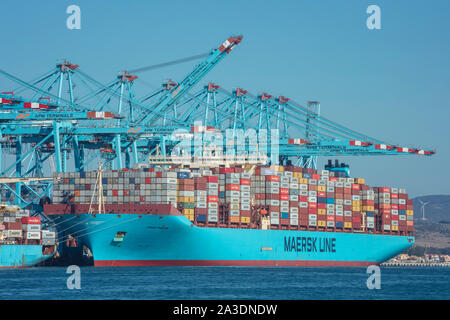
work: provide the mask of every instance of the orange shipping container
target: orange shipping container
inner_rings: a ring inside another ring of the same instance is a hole
[[[235,223],[239,223],[240,221],[240,217],[238,216],[231,216],[230,218],[230,222]]]

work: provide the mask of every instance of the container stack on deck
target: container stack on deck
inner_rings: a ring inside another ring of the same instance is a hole
[[[200,226],[212,226],[246,228],[260,228],[260,216],[269,217],[271,229],[292,229],[355,232],[370,232],[400,234],[412,234],[414,230],[412,204],[404,189],[367,186],[363,178],[351,178],[335,177],[332,171],[322,170],[318,171],[294,166],[261,166],[248,171],[241,166],[204,169],[158,168],[124,169],[104,172],[102,180],[106,204],[135,204],[168,203],[172,204],[191,221]],[[96,176],[95,172],[79,173],[56,173],[55,190],[53,199],[54,203],[72,203],[89,204],[94,193]]]
[[[34,245],[54,245],[56,241],[54,232],[47,230],[41,230],[41,221],[40,217],[29,217],[30,213],[29,210],[23,210],[16,206],[5,205],[1,204],[0,207],[0,244]]]

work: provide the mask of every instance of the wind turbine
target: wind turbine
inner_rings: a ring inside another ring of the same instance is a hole
[[[422,215],[422,220],[426,220],[425,215],[425,206],[430,203],[430,201],[426,202],[421,201],[423,200],[418,199],[418,201],[419,201],[421,205]]]

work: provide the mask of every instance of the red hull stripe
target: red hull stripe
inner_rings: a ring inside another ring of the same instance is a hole
[[[364,267],[371,265],[378,265],[378,262],[360,261],[317,261],[295,260],[95,260],[93,264],[97,267],[131,266],[296,266],[311,267],[330,266]]]

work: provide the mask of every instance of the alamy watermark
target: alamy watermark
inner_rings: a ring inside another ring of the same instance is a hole
[[[381,270],[379,266],[375,265],[372,265],[367,268],[367,274],[370,274],[366,282],[367,288],[370,290],[377,289],[381,289]]]
[[[79,6],[75,5],[71,5],[67,7],[66,12],[66,13],[71,15],[66,19],[66,25],[69,30],[77,29],[81,29],[81,10]]]
[[[377,5],[371,5],[367,7],[366,13],[371,15],[367,18],[366,23],[366,25],[369,30],[372,30],[377,29],[377,30],[381,29],[381,10],[379,6]]]
[[[81,271],[79,266],[75,265],[71,265],[67,268],[66,272],[67,274],[71,274],[67,279],[66,285],[69,290],[77,289],[81,289]]]
[[[265,129],[256,130],[252,128],[245,129],[226,129],[225,132],[211,127],[203,126],[201,121],[195,123],[190,132],[184,129],[176,129],[167,139],[175,144],[169,156],[172,162],[193,162],[197,163],[202,162],[230,162],[255,163],[265,163],[269,162],[273,165],[279,164],[279,146],[280,136],[278,128],[269,130]]]

